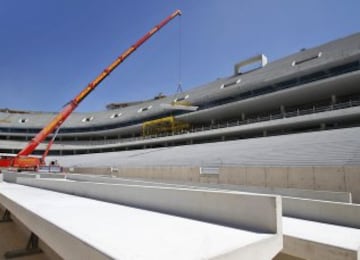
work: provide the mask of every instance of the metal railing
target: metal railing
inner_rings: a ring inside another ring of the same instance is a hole
[[[172,136],[185,135],[191,133],[203,132],[218,129],[238,126],[282,119],[295,117],[312,114],[343,109],[353,107],[360,106],[360,97],[350,100],[346,102],[338,103],[332,105],[320,106],[314,106],[308,109],[297,109],[290,111],[282,113],[271,114],[263,116],[257,116],[248,118],[244,120],[236,120],[228,121],[216,124],[206,125],[177,132],[166,132],[159,134],[154,135],[125,138],[103,140],[83,141],[64,141],[58,142],[58,144],[75,145],[84,145],[88,146],[101,145],[114,144],[140,141],[152,139]]]

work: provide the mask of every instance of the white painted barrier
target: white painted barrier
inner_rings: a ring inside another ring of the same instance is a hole
[[[280,197],[259,195],[245,193],[186,189],[142,186],[138,185],[131,185],[76,182],[71,182],[57,181],[42,179],[18,178],[17,183],[66,193],[126,205],[199,220],[253,231],[269,233],[281,233],[281,204]]]
[[[169,181],[171,180],[163,181],[157,180],[153,181],[137,179],[123,178],[115,178],[104,176],[99,176],[79,174],[68,174],[67,179],[79,181],[85,181],[105,183],[113,183],[134,185],[157,186],[172,187],[195,188],[205,188],[229,190],[265,194],[271,194],[292,197],[306,198],[320,200],[343,202],[351,202],[351,194],[347,192],[320,191],[289,188],[272,188],[240,185],[220,184],[201,183],[195,182]]]

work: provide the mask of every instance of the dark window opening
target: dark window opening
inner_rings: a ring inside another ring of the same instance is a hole
[[[318,58],[321,57],[322,53],[320,51],[317,55],[313,56],[310,57],[302,60],[296,61],[295,61],[291,64],[294,66],[310,61]]]

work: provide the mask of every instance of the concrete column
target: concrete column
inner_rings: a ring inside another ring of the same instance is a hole
[[[242,111],[241,115],[241,119],[243,122],[246,118],[245,112],[244,114]]]
[[[337,100],[337,96],[336,95],[332,95],[331,98],[331,103],[332,105],[336,104]]]
[[[283,116],[284,116],[285,112],[286,114],[285,107],[284,105],[283,105],[280,106],[280,111]]]

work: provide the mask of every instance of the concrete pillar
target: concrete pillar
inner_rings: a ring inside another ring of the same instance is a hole
[[[241,115],[241,119],[243,122],[246,118],[245,112],[244,114],[242,111]]]
[[[336,104],[337,100],[337,96],[333,94],[332,96],[331,94],[331,103],[332,105]]]
[[[284,116],[286,112],[285,107],[286,106],[282,105],[280,107],[280,111],[283,116]]]

